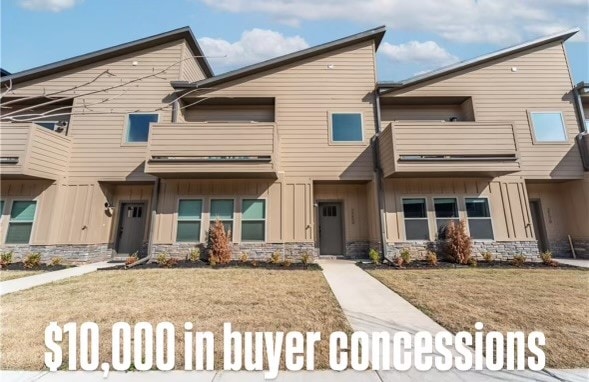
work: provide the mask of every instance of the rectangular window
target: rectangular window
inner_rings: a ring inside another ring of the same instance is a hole
[[[561,112],[530,112],[531,119],[535,141],[538,142],[566,142],[568,139],[563,116]]]
[[[157,122],[159,118],[158,114],[128,114],[127,139],[125,140],[129,143],[147,142],[149,134],[149,124],[153,122]]]
[[[486,239],[490,240],[494,239],[490,211],[488,201],[486,198],[465,198],[470,235],[473,239]]]
[[[242,233],[241,237],[242,241],[265,241],[266,213],[266,209],[265,200],[257,200],[243,200],[242,207]]]
[[[457,204],[457,200],[454,198],[434,198],[434,207],[436,219],[436,225],[439,239],[446,239],[446,232],[448,224],[452,221],[458,222],[459,218]]]
[[[177,231],[176,242],[200,242],[201,230],[202,200],[191,200],[185,199],[179,201],[178,214]]]
[[[56,125],[57,121],[32,121],[36,124],[40,126],[53,131],[55,128],[55,123]]]
[[[332,142],[362,142],[363,138],[362,113],[331,113],[331,126]]]
[[[224,225],[226,232],[233,231],[234,207],[234,201],[231,199],[212,199],[211,202],[210,217],[210,221],[211,225],[215,223],[216,220],[220,220]]]
[[[413,198],[411,199],[404,199],[402,200],[404,216],[406,239],[409,240],[429,240],[429,231],[427,214],[426,201],[424,198]]]
[[[6,242],[8,244],[27,244],[29,243],[36,210],[36,201],[13,201],[12,206]]]

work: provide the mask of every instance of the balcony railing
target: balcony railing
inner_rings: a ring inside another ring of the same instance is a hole
[[[191,122],[189,123],[158,123],[151,126],[150,135],[148,143],[145,172],[163,177],[201,176],[232,176],[255,177],[276,177],[278,166],[278,138],[275,123],[223,122]]]
[[[28,178],[56,180],[66,175],[71,148],[71,139],[61,134],[32,123],[8,123],[2,122],[0,126],[0,174],[2,179],[11,179]]]
[[[495,176],[520,171],[519,154],[515,130],[513,124],[505,122],[439,122],[421,121],[403,122],[387,123],[379,138],[379,148],[384,175],[388,177],[398,175],[411,173],[422,174],[448,173]]]

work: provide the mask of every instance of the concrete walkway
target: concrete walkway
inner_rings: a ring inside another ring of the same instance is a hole
[[[555,258],[553,259],[559,263],[585,268],[589,268],[589,260],[585,259],[567,259]]]
[[[58,271],[45,272],[40,274],[23,277],[16,279],[0,282],[0,296],[19,291],[29,289],[34,287],[69,278],[86,274],[95,271],[100,268],[106,268],[118,265],[104,261],[65,269]]]
[[[356,265],[353,261],[339,260],[320,260],[324,274],[335,296],[343,310],[354,331],[375,332],[388,331],[392,335],[399,331],[414,333],[418,331],[426,331],[434,334],[446,330],[423,313]],[[413,369],[402,372],[394,370],[376,372],[382,381],[430,381],[434,382],[455,381],[486,381],[493,380],[516,381],[581,381],[585,382],[589,380],[589,373],[587,369],[577,370],[552,370],[544,372],[522,371],[469,371],[465,372],[453,370],[443,372],[434,369],[425,372]],[[480,319],[484,322],[484,316]]]

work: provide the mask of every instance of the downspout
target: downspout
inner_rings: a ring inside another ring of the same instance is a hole
[[[373,154],[374,168],[377,191],[377,198],[379,213],[379,223],[381,251],[383,259],[387,259],[386,228],[385,199],[383,180],[383,172],[380,163],[379,143],[380,135],[381,118],[380,99],[379,89],[377,87],[374,92],[375,96],[375,135],[372,140]]]
[[[579,89],[584,89],[589,88],[589,85],[584,83],[585,82],[581,82],[573,88],[573,95],[577,117],[579,122],[579,129],[580,133],[576,136],[576,140],[581,157],[583,166],[586,171],[589,171],[589,151],[585,147],[584,139],[589,139],[586,123],[585,125],[586,116],[584,115],[584,111],[580,93]]]

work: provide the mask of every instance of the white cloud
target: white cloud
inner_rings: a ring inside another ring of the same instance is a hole
[[[251,64],[307,48],[309,46],[305,40],[299,36],[287,37],[278,32],[269,30],[255,29],[243,32],[239,41],[231,42],[222,39],[206,37],[198,39],[200,45],[207,56],[227,56],[222,58],[210,58],[209,60],[215,67],[216,71],[224,71]]]
[[[286,21],[292,26],[303,21],[334,20],[353,21],[369,25],[385,24],[393,29],[434,33],[450,41],[472,43],[486,42],[501,45],[511,44],[539,36],[543,31],[554,30],[558,26],[562,26],[564,30],[574,26],[586,27],[586,18],[589,11],[589,2],[582,0],[436,0],[408,1],[404,0],[298,0],[199,0],[210,6],[227,12],[238,13],[252,12],[269,14],[279,21]]]
[[[24,8],[35,11],[43,11],[60,12],[67,9],[71,8],[81,2],[81,0],[20,0],[19,4]]]
[[[423,42],[415,41],[411,41],[406,43],[395,45],[386,42],[381,45],[378,52],[383,55],[389,60],[393,62],[407,64],[417,64],[428,68],[444,66],[459,61],[458,57],[451,54],[443,48],[433,41],[427,41]]]

